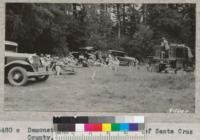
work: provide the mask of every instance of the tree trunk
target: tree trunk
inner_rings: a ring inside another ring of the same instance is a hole
[[[120,4],[117,4],[117,19],[118,33],[118,39],[122,38],[121,37],[121,29],[120,16]]]
[[[76,20],[77,17],[77,13],[76,4],[73,4],[73,15]]]
[[[123,16],[122,20],[123,19],[122,23],[123,21],[123,26],[122,31],[124,35],[126,32],[126,13],[125,9],[126,11],[125,7],[126,9],[126,4],[123,4],[122,8],[123,12],[122,16]]]

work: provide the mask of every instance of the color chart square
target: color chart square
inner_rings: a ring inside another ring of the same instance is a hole
[[[134,123],[134,117],[132,116],[125,116],[125,120],[124,123]]]
[[[117,123],[125,123],[125,117],[123,116],[116,116],[115,121]]]
[[[133,123],[129,124],[129,131],[138,131],[139,130],[138,123]]]
[[[139,125],[138,123],[138,130],[145,130],[145,124],[144,123],[140,123]]]
[[[120,131],[129,131],[129,124],[125,123],[121,123],[123,124],[120,124]]]
[[[134,116],[134,123],[144,123],[144,116]]]
[[[75,124],[75,131],[78,132],[84,132],[84,124]]]
[[[68,123],[70,124],[65,124],[65,130],[69,132],[74,132],[75,130],[75,124],[74,124]]]
[[[102,124],[102,131],[105,132],[110,132],[111,130],[111,124],[109,123],[106,123]]]
[[[92,131],[93,129],[93,125],[91,124],[85,124],[84,128],[86,132]]]
[[[102,124],[93,124],[93,131],[96,131],[101,132],[102,130]]]
[[[115,123],[111,125],[112,129],[112,131],[120,131],[120,124],[116,123]]]

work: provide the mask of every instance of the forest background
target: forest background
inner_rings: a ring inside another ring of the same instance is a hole
[[[145,60],[148,56],[153,55],[154,48],[161,43],[161,38],[166,37],[170,43],[179,43],[184,44],[190,47],[195,56],[196,12],[196,4],[122,4],[118,3],[106,4],[81,4],[73,3],[69,4],[61,3],[63,4],[55,3],[6,3],[6,40],[14,41],[18,43],[20,52],[43,54],[52,54],[61,56],[65,56],[71,51],[76,51],[83,47],[92,46],[96,49],[103,51],[107,51],[109,49],[114,49],[124,51],[140,60]]]

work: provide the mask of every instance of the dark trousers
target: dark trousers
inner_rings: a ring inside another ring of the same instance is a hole
[[[165,50],[165,58],[168,58],[169,56],[169,50]]]

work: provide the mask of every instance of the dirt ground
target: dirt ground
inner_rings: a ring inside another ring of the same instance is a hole
[[[120,67],[117,72],[107,68],[99,67],[93,67],[89,68],[80,68],[74,69],[78,72],[74,75],[66,75],[57,77],[53,75],[45,82],[30,81],[27,86],[19,87],[13,87],[8,84],[5,84],[4,106],[4,110],[26,111],[78,111],[97,112],[101,111],[108,112],[116,112],[159,113],[168,113],[170,108],[177,109],[187,110],[191,113],[194,113],[195,107],[195,79],[193,73],[181,74],[163,74],[152,72],[147,72],[144,68],[140,68],[140,70],[134,69],[133,71],[129,71],[128,67]]]

